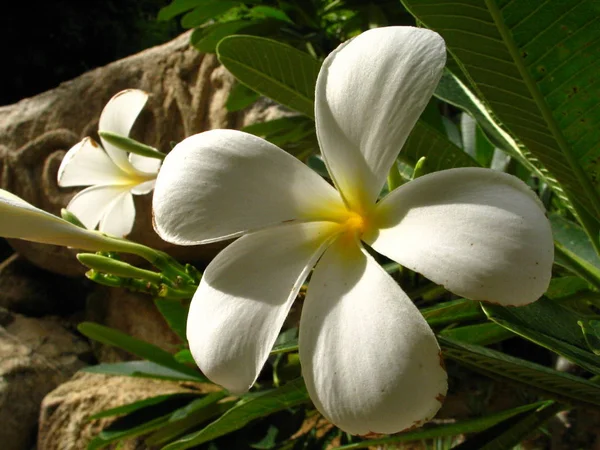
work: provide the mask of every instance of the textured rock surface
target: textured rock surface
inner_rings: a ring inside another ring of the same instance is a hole
[[[37,450],[46,450],[85,449],[93,437],[112,422],[114,418],[107,418],[90,421],[90,416],[101,411],[148,398],[164,394],[197,392],[203,386],[185,385],[170,382],[139,378],[121,377],[87,373],[78,373],[69,381],[65,383],[46,396],[42,404],[40,418]],[[145,449],[141,439],[132,439],[119,449],[124,450]]]
[[[34,443],[40,404],[44,396],[61,383],[69,379],[73,373],[86,364],[81,360],[90,357],[90,348],[88,344],[64,328],[56,319],[33,319],[10,313],[2,309],[0,313],[0,424],[0,441],[3,450],[19,450],[28,449]]]
[[[0,306],[14,312],[30,316],[37,316],[63,314],[68,314],[84,307],[84,300],[88,290],[87,283],[83,283],[79,280],[50,273],[35,266],[24,258],[17,254],[14,254],[0,264]]]
[[[218,62],[214,55],[201,54],[189,46],[189,34],[185,34],[170,42],[89,72],[52,90],[9,106],[0,107],[0,187],[11,191],[35,205],[53,213],[59,213],[76,190],[58,188],[56,181],[56,173],[65,151],[85,136],[97,137],[96,133],[100,112],[108,100],[119,91],[128,88],[143,89],[151,94],[148,103],[132,130],[132,137],[167,152],[173,144],[187,136],[213,128],[237,128],[278,114],[278,109],[261,102],[241,113],[229,114],[224,106],[233,84],[233,78]],[[44,245],[12,240],[11,244],[20,253],[41,267],[54,272],[70,275],[80,275],[83,271],[69,250]],[[136,198],[137,220],[130,239],[152,246],[168,249],[176,256],[190,261],[204,258],[207,247],[174,249],[159,239],[151,228],[150,195]],[[208,249],[210,255],[215,251]]]

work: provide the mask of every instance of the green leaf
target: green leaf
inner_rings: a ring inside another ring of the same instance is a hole
[[[280,9],[267,6],[262,5],[254,7],[250,10],[251,15],[257,17],[266,17],[271,18],[294,25],[294,23],[285,12]]]
[[[155,298],[154,302],[157,308],[168,324],[170,329],[180,337],[183,342],[186,342],[186,327],[188,311],[188,308],[183,305],[180,301],[174,300],[170,300],[159,298]]]
[[[168,423],[162,425],[160,429],[145,439],[145,443],[151,446],[161,445],[166,443],[189,430],[197,427],[204,422],[214,417],[223,413],[233,406],[234,401],[219,403],[227,394],[225,390],[204,396],[191,402],[187,405],[173,412],[170,417]]]
[[[195,8],[184,16],[181,20],[181,27],[188,29],[202,25],[209,20],[217,17],[225,13],[234,7],[239,5],[240,2],[233,1],[213,0]]]
[[[600,102],[600,91],[594,81],[598,70],[592,44],[600,37],[597,21],[600,16],[600,4],[594,0],[573,0],[569,2],[523,2],[508,0],[464,0],[459,3],[441,4],[436,0],[402,0],[406,7],[420,21],[443,36],[450,52],[473,83],[477,91],[500,120],[556,178],[575,206],[581,205],[588,216],[600,216],[600,197],[597,190],[600,179],[597,161],[600,156],[600,111],[596,107]],[[596,233],[598,226],[597,220],[594,225]]]
[[[88,445],[87,450],[96,450],[104,447],[113,442],[127,439],[147,433],[160,427],[167,422],[172,412],[190,402],[189,397],[172,397],[157,404],[150,404],[138,409],[127,415],[116,420],[106,428],[99,433]]]
[[[520,442],[533,433],[542,425],[552,418],[565,407],[553,402],[548,402],[533,411],[525,411],[471,437],[465,442],[457,446],[453,447],[453,450],[502,450],[515,448]]]
[[[485,346],[500,342],[509,338],[514,337],[514,333],[495,323],[491,322],[486,322],[486,323],[470,325],[446,329],[441,331],[440,334],[449,338],[458,340],[465,343],[480,345]]]
[[[459,299],[437,304],[431,307],[422,309],[421,312],[431,327],[438,328],[460,322],[471,321],[485,318],[480,306],[479,302],[466,299]]]
[[[226,107],[229,112],[233,112],[241,110],[247,108],[259,99],[261,95],[244,85],[240,83],[235,83],[235,84],[230,92],[226,103]]]
[[[212,440],[241,428],[253,420],[310,401],[303,380],[299,378],[279,388],[250,395],[242,399],[232,408],[216,420],[197,432],[186,436],[166,446],[163,450],[177,450],[186,449]]]
[[[220,61],[239,81],[257,92],[310,117],[314,117],[314,98],[315,84],[321,63],[311,56],[292,47],[273,40],[254,36],[237,35],[222,39],[217,49],[217,54]]]
[[[426,157],[426,172],[432,172],[440,170],[458,167],[476,167],[480,165],[460,148],[455,145],[443,134],[420,119],[411,132],[399,155],[400,160],[414,166],[420,158]]]
[[[438,335],[438,339],[442,348],[444,357],[453,359],[470,368],[493,378],[498,378],[512,381],[541,392],[546,396],[562,401],[591,406],[589,405],[600,406],[600,385],[587,380],[521,359],[484,347],[467,344]]]
[[[195,364],[195,362],[192,355],[190,350],[188,349],[183,349],[175,354],[174,356],[177,361],[181,363],[188,364]]]
[[[506,308],[495,305],[484,305],[483,309],[490,319],[517,334],[558,354],[563,356],[593,373],[600,375],[600,359],[589,350],[577,322],[581,317],[557,302],[543,298],[529,305],[517,308]]]
[[[195,29],[192,33],[190,40],[191,43],[198,51],[206,53],[215,53],[218,43],[224,38],[231,35],[242,32],[250,35],[254,31],[260,34],[260,29],[265,32],[267,31],[266,27],[260,27],[266,24],[265,20],[235,20],[226,22],[218,23]]]
[[[552,402],[538,402],[522,406],[481,417],[448,424],[429,426],[413,431],[406,432],[396,435],[374,440],[368,440],[339,447],[336,450],[352,450],[366,448],[387,448],[386,445],[391,444],[458,435],[483,431],[512,417],[520,415],[542,407]]]
[[[197,381],[209,382],[209,380],[203,377],[198,373],[194,376],[167,367],[150,361],[126,361],[128,362],[108,363],[104,363],[92,366],[85,367],[80,371],[91,373],[100,373],[105,374],[127,376],[168,380],[177,381]]]
[[[193,9],[199,6],[213,2],[215,0],[173,0],[170,4],[162,8],[159,12],[157,19],[159,21],[166,21],[171,19],[182,13]]]
[[[501,127],[488,109],[466,85],[452,72],[445,70],[434,94],[437,97],[457,107],[471,115],[481,127],[492,144],[502,150],[515,159],[551,187],[557,195],[569,209],[574,210],[570,202],[559,183],[525,147],[517,143],[514,138]]]
[[[580,226],[556,214],[551,214],[549,217],[552,227],[553,234],[555,242],[556,256],[555,261],[560,265],[570,270],[574,273],[580,276],[597,288],[600,288],[600,259],[596,253],[590,240],[586,234]]]
[[[185,397],[189,399],[197,396],[198,394],[189,393],[191,394],[168,394],[152,397],[106,410],[100,412],[90,416],[89,419],[92,420],[126,414],[128,414],[148,406],[159,404],[174,397]]]
[[[580,326],[584,335],[587,344],[590,349],[595,355],[600,356],[600,321],[591,319],[583,319],[577,322]]]
[[[178,362],[171,354],[158,347],[127,335],[119,331],[97,324],[89,322],[83,322],[78,326],[78,330],[87,337],[107,345],[115,346],[139,357],[151,361],[181,374],[182,379],[206,382],[206,378],[201,375],[198,371]]]

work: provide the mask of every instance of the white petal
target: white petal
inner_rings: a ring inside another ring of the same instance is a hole
[[[102,111],[99,122],[99,131],[107,131],[125,136],[129,136],[132,127],[139,114],[143,108],[149,95],[141,90],[129,89],[120,92],[111,98]],[[128,153],[101,139],[104,148],[112,160],[123,170],[127,172],[136,172],[128,158]]]
[[[72,186],[88,186],[98,184],[126,184],[130,182],[127,173],[122,170],[116,165],[102,148],[91,138],[86,138],[71,148],[65,155],[59,168],[57,177],[59,186],[67,187]]]
[[[345,199],[357,209],[373,203],[377,198],[392,164],[409,134],[432,94],[441,76],[446,57],[444,41],[437,33],[428,30],[409,27],[385,27],[367,31],[338,48],[325,59],[317,81],[315,107],[317,132],[322,151],[333,180]]]
[[[360,251],[357,244],[339,239],[325,253],[319,262],[311,279],[301,318],[299,347],[302,370],[309,394],[318,410],[335,425],[352,434],[393,433],[422,424],[433,417],[441,405],[447,390],[447,381],[438,344],[432,331],[416,307],[390,276],[367,254]]]
[[[114,249],[114,244],[110,245],[102,235],[78,227],[66,221],[47,212],[37,208],[18,197],[4,190],[0,190],[0,236],[7,238],[15,238],[49,244],[67,246],[94,251]]]
[[[103,216],[100,221],[99,227],[99,231],[115,236],[120,237],[128,235],[131,231],[133,227],[135,219],[135,208],[132,194],[128,191],[124,191],[111,202],[105,209]]]
[[[156,182],[155,178],[151,180],[147,181],[146,181],[135,186],[131,188],[131,193],[135,195],[144,195],[149,193],[154,189]]]
[[[304,280],[337,226],[322,221],[302,224],[285,225],[243,236],[220,253],[207,268],[190,306],[187,327],[187,336],[193,356],[203,373],[213,381],[236,393],[246,392],[254,382],[266,360],[288,312]]]
[[[549,223],[545,216],[543,206],[531,190],[516,177],[487,169],[463,168],[443,171],[424,176],[402,186],[380,202],[376,211],[380,218],[375,220],[382,229],[364,238],[374,249],[412,270],[416,271],[458,295],[473,299],[509,305],[523,305],[537,300],[546,290],[550,281],[553,258],[553,239]]]
[[[147,174],[156,174],[160,167],[162,161],[160,159],[147,157],[132,153],[129,156],[129,160],[132,165],[140,172]]]
[[[164,240],[181,245],[189,245],[211,242],[240,235],[245,232],[298,220],[329,220],[332,215],[343,214],[345,210],[339,194],[319,176],[299,161],[279,148],[256,136],[233,130],[213,130],[187,138],[175,147],[165,159],[158,176],[153,199],[154,223],[157,232]]]
[[[126,186],[108,186],[98,185],[87,188],[76,194],[68,204],[67,209],[77,216],[82,223],[89,229],[95,229],[102,217],[106,214],[107,210],[114,200],[121,196],[124,192],[129,192],[130,187]]]

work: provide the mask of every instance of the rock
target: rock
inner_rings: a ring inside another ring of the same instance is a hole
[[[91,357],[90,346],[81,339],[65,329],[57,320],[28,318],[0,309],[0,424],[0,440],[3,450],[20,450],[29,449],[34,442],[40,405],[44,396],[61,383],[67,380],[78,370],[87,364],[82,360]]]
[[[178,393],[205,391],[203,386],[189,383],[179,383],[141,378],[136,378],[86,373],[78,373],[69,381],[48,394],[42,403],[40,418],[37,450],[48,450],[85,449],[90,441],[104,428],[112,422],[114,418],[105,418],[90,421],[88,417],[101,411],[159,395]],[[131,439],[118,449],[125,450],[147,449],[142,439]]]
[[[81,281],[47,272],[34,265],[18,254],[14,254],[0,264],[0,307],[29,316],[40,316],[54,314],[66,315],[84,307],[87,290]]]
[[[149,295],[131,292],[124,289],[108,288],[99,286],[87,297],[85,316],[86,320],[104,325],[121,331],[131,336],[153,344],[172,353],[176,352],[182,344],[181,340],[169,327]],[[93,342],[95,357],[101,362],[116,362],[125,360],[138,359],[124,351],[108,346]]]
[[[172,144],[190,135],[213,128],[239,128],[247,124],[279,116],[278,108],[264,101],[256,103],[253,107],[238,113],[228,113],[224,106],[234,82],[233,78],[218,62],[214,55],[200,53],[189,45],[190,34],[186,33],[164,45],[155,47],[89,72],[54,89],[12,105],[0,107],[0,187],[16,194],[33,204],[57,215],[77,190],[58,188],[56,181],[56,173],[65,151],[85,136],[91,136],[98,139],[96,131],[101,110],[113,95],[126,88],[138,88],[151,93],[149,101],[132,130],[132,137],[168,152]],[[130,238],[135,241],[171,252],[175,257],[190,262],[206,259],[214,254],[216,247],[183,247],[175,248],[159,239],[151,228],[150,195],[136,197],[137,219]],[[75,261],[71,251],[63,248],[14,240],[9,242],[20,253],[37,265],[50,271],[66,275],[81,275],[84,269]]]

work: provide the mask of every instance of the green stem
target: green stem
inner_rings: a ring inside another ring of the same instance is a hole
[[[404,184],[404,180],[400,174],[396,160],[390,169],[388,173],[387,180],[388,188],[389,192],[391,192],[403,184]]]

